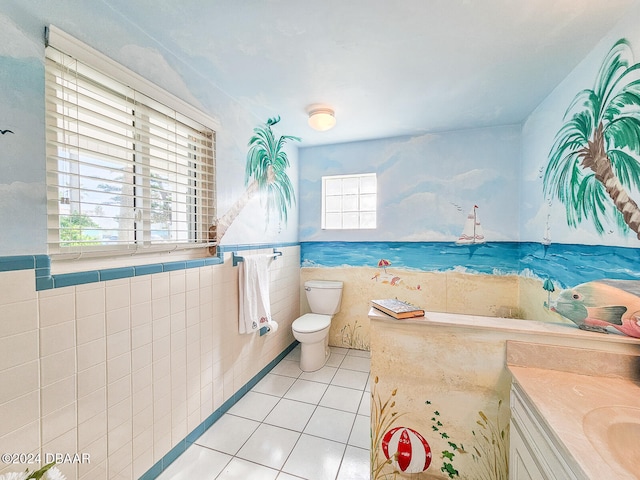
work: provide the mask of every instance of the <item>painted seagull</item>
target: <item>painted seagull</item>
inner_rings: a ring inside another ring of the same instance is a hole
[[[11,133],[13,134],[14,132],[10,130],[0,130],[0,133],[3,135],[7,133]]]

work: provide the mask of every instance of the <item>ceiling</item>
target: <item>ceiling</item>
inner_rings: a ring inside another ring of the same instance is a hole
[[[258,123],[278,114],[282,117],[280,132],[302,137],[304,146],[452,130],[521,123],[636,2],[636,0],[424,0],[184,0],[180,2],[151,0],[103,0],[107,5],[150,36],[165,54],[180,56],[180,61],[254,114]],[[317,133],[307,127],[307,106],[320,103],[334,108],[337,124],[331,131]]]

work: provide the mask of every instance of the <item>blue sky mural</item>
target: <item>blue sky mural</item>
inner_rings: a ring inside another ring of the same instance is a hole
[[[218,216],[223,215],[245,191],[244,174],[248,145],[254,126],[265,120],[256,118],[239,100],[230,96],[208,78],[194,72],[182,59],[184,55],[195,54],[199,52],[182,52],[174,45],[151,38],[103,2],[97,2],[89,9],[76,8],[76,3],[63,1],[55,4],[43,3],[37,13],[10,3],[0,15],[0,81],[3,87],[0,91],[0,129],[10,129],[15,133],[0,136],[0,159],[3,167],[0,171],[0,216],[3,220],[0,241],[3,255],[46,254],[45,118],[44,103],[44,28],[51,23],[201,110],[218,121],[216,139]],[[263,198],[258,197],[249,203],[226,233],[222,244],[245,244],[255,242],[292,242],[297,240],[298,206],[294,205],[288,210],[289,222],[265,222]],[[294,189],[298,186],[297,149],[286,147],[292,165],[288,173]]]
[[[46,231],[46,220],[45,216],[31,217],[25,214],[25,205],[43,211],[46,207],[44,152],[44,106],[41,100],[44,87],[44,70],[41,58],[43,48],[23,33],[11,19],[0,15],[0,101],[0,130],[10,129],[13,133],[0,136],[0,147],[2,166],[0,177],[0,214],[3,220],[3,226],[0,230],[0,244],[6,254],[16,253],[20,250],[36,253],[45,253]]]
[[[360,241],[455,241],[461,232],[469,210],[476,204],[487,241],[518,241],[518,183],[520,155],[520,128],[516,126],[501,127],[462,131],[306,148],[300,149],[301,177],[301,209],[300,240],[305,241],[335,240]],[[374,230],[320,231],[321,175],[351,174],[374,172],[378,175],[378,227]]]

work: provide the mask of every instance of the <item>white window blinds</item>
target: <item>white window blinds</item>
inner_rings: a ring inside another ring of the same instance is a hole
[[[49,41],[46,51],[46,96],[48,223],[49,254],[129,254],[142,251],[169,250],[210,245],[209,230],[215,219],[215,133],[211,128],[152,98],[138,89],[130,87],[131,82],[121,81],[59,50]],[[105,57],[101,59],[103,65],[113,62]],[[117,73],[125,71],[124,67],[118,66]]]

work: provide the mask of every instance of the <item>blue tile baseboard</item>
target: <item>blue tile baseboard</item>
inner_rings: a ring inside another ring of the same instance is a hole
[[[137,480],[152,480],[156,478],[210,427],[249,391],[298,345],[299,341],[295,341],[282,352],[249,381],[236,392],[197,427],[175,446]]]
[[[298,246],[299,243],[272,243],[268,244],[243,244],[218,246],[218,255],[206,258],[181,261],[142,265],[129,267],[115,268],[51,275],[51,258],[47,255],[25,255],[0,257],[0,272],[34,269],[35,275],[36,291],[117,279],[126,278],[157,273],[202,267],[210,265],[222,264],[224,260],[224,253],[242,250],[272,248],[278,248],[290,246]]]

